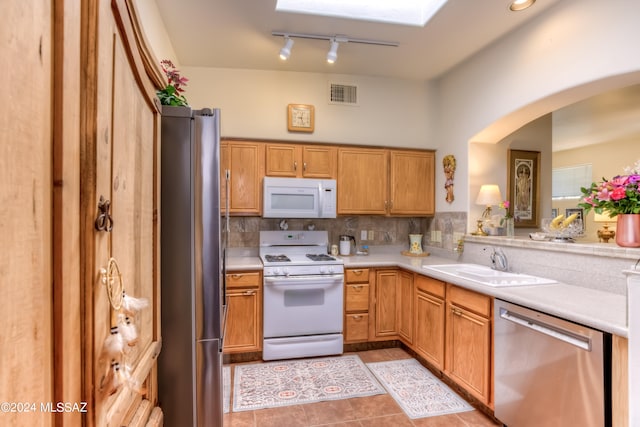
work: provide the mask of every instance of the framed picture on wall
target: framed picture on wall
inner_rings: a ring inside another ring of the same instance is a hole
[[[567,208],[565,211],[565,218],[566,218],[570,217],[573,213],[577,214],[576,220],[580,221],[582,226],[581,227],[583,232],[585,231],[584,214],[584,209],[580,208]]]
[[[507,189],[508,199],[510,203],[509,211],[513,216],[515,220],[515,227],[539,227],[539,190],[540,174],[539,170],[540,166],[540,152],[536,151],[508,150],[508,170]]]

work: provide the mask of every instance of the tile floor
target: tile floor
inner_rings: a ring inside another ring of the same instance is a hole
[[[412,420],[406,415],[392,397],[388,394],[283,407],[224,414],[224,427],[305,427],[318,426],[363,427],[427,427],[491,427],[502,426],[478,410],[460,413]],[[365,363],[402,359],[412,357],[400,348],[385,349],[355,352]]]

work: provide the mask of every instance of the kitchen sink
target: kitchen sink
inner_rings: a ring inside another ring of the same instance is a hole
[[[557,281],[537,276],[494,270],[487,266],[472,264],[445,264],[441,265],[423,265],[424,269],[442,273],[476,282],[487,286],[498,287],[529,286],[557,283]]]

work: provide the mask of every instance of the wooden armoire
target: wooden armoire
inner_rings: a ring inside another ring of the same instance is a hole
[[[0,340],[0,402],[5,402],[0,413],[0,426],[81,426],[162,425],[162,414],[157,401],[156,360],[161,349],[159,275],[159,149],[160,109],[154,92],[164,84],[155,60],[146,49],[132,0],[42,0],[3,2],[3,24],[0,28],[0,62],[6,74],[0,118],[0,297],[2,313]],[[113,379],[113,355],[104,352],[105,341],[123,309],[119,308],[120,285],[129,297],[147,300],[147,306],[129,315],[130,324],[136,327],[137,339],[126,342],[118,359],[122,371]]]

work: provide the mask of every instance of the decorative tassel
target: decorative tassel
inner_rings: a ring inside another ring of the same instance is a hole
[[[148,303],[147,299],[143,298],[135,298],[128,295],[123,290],[122,307],[125,313],[132,316],[137,312],[147,307]]]
[[[110,369],[106,376],[101,380],[99,392],[104,396],[110,396],[116,393],[122,384],[121,377],[118,372],[120,370],[118,361],[112,360]]]
[[[112,326],[110,332],[110,334],[105,340],[103,351],[101,358],[119,359],[124,351],[124,342],[122,334],[120,334],[118,326]]]
[[[146,392],[146,388],[142,388],[139,382],[134,379],[131,374],[131,368],[126,364],[122,364],[124,365],[120,365],[119,373],[124,384],[129,388],[139,394],[143,394]]]
[[[138,339],[137,332],[135,325],[131,322],[131,318],[121,313],[118,316],[118,327],[124,341],[130,346],[134,346],[137,342]]]

